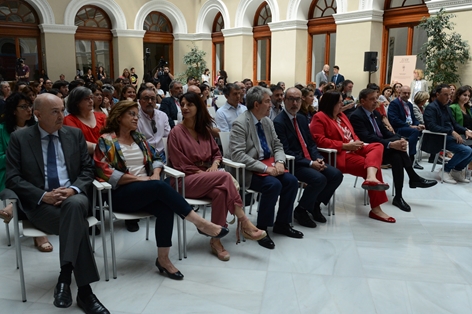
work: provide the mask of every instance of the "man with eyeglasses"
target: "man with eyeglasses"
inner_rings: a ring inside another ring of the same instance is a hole
[[[162,140],[163,137],[167,137],[171,129],[167,115],[163,112],[157,109],[156,108],[157,95],[152,88],[148,88],[141,92],[139,101],[140,105],[139,114],[140,118],[138,121],[138,131],[145,135],[148,142],[156,149],[165,164],[166,160],[164,149],[164,144]]]
[[[320,207],[321,203],[327,204],[336,190],[343,180],[343,175],[341,171],[325,163],[322,156],[317,149],[317,146],[308,128],[308,122],[306,117],[298,112],[301,106],[301,91],[293,87],[286,90],[284,97],[284,101],[285,107],[279,115],[273,120],[276,133],[284,148],[285,153],[295,157],[295,166],[294,173],[298,180],[307,184],[304,190],[303,195],[294,211],[294,218],[303,226],[313,228],[317,227],[315,221],[325,223],[327,219],[322,215]],[[311,213],[313,220],[309,217],[308,213]]]

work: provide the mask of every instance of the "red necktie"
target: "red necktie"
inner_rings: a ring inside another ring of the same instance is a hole
[[[308,151],[307,146],[298,127],[296,118],[293,118],[294,127],[296,132],[301,146],[303,151],[303,153],[306,159],[311,160],[311,157]]]

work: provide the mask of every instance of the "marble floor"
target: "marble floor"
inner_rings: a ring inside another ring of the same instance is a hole
[[[363,205],[363,191],[359,186],[353,189],[354,177],[347,175],[336,194],[336,215],[328,217],[328,222],[312,230],[295,224],[295,227],[305,233],[304,239],[299,240],[277,235],[272,237],[276,245],[275,250],[267,250],[250,241],[235,246],[234,226],[230,226],[232,232],[222,241],[231,255],[230,262],[222,262],[210,254],[209,240],[199,235],[188,224],[188,258],[178,261],[176,232],[171,257],[175,265],[186,276],[182,282],[174,281],[160,275],[154,265],[156,249],[154,240],[145,241],[145,223],[141,221],[141,231],[128,234],[122,222],[116,223],[116,239],[118,278],[105,282],[100,236],[97,240],[96,260],[103,280],[91,285],[99,299],[114,313],[396,313],[472,313],[472,207],[471,202],[472,184],[441,184],[429,189],[404,189],[404,197],[412,208],[412,213],[405,213],[391,205],[391,192],[389,191],[389,202],[383,206],[383,210],[397,219],[395,224],[383,223],[367,218],[368,208]],[[22,239],[28,302],[22,303],[18,272],[15,268],[15,247],[8,247],[3,227],[0,228],[0,313],[81,313],[75,302],[69,310],[57,309],[52,305],[54,288],[58,273],[58,237],[49,237],[56,250],[52,253],[40,253],[34,249],[32,239]],[[426,178],[437,177],[437,173],[430,173],[431,164],[422,162],[427,169],[418,172]],[[387,182],[392,182],[390,170],[383,170]],[[74,297],[77,288],[72,284]],[[257,219],[254,213],[249,219]]]

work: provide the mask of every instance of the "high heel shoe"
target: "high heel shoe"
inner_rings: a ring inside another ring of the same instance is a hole
[[[221,227],[221,229],[218,235],[214,236],[212,236],[203,232],[199,229],[197,228],[198,233],[199,233],[208,237],[219,239],[224,237],[229,233],[229,229],[225,227]]]
[[[219,240],[214,241],[213,238],[210,242],[211,249],[213,254],[216,255],[219,260],[224,261],[229,261],[230,257],[230,256],[229,252],[226,251]]]
[[[266,231],[258,229],[259,228],[255,227],[247,217],[248,216],[243,216],[242,218],[238,218],[238,227],[237,231],[241,230],[242,233],[245,239],[257,241],[263,239],[267,235]],[[238,231],[237,233],[237,243],[239,243],[239,233]]]
[[[170,273],[167,269],[160,265],[160,264],[157,257],[156,260],[155,264],[159,270],[160,273],[164,273],[167,274],[168,278],[176,280],[181,280],[185,277],[184,276],[180,271],[178,271],[174,273]]]

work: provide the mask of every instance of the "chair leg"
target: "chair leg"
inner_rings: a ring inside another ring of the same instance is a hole
[[[355,179],[354,186],[353,186],[355,189],[357,182],[358,178],[357,175]]]
[[[150,217],[147,217],[146,220],[146,240],[149,240],[149,231]]]
[[[436,168],[436,164],[437,162],[439,157],[439,153],[437,153],[434,160],[431,172],[434,172],[435,166]],[[444,169],[444,157],[443,159],[443,171]]]
[[[106,242],[105,221],[103,205],[102,191],[98,191],[99,197],[99,205],[100,221],[102,236],[101,235],[102,239],[103,255],[104,261],[105,281],[109,281],[109,275],[108,262],[107,255]]]
[[[254,193],[251,193],[251,199],[249,212],[250,216],[252,214],[252,210],[254,199]]]
[[[111,198],[111,190],[108,190],[109,210],[110,215],[109,219],[111,244],[112,258],[112,262],[113,278],[115,279],[117,278],[116,259],[115,247],[114,232],[114,220],[112,207]]]
[[[186,228],[186,220],[183,220],[183,244],[184,258],[187,258],[187,245]]]
[[[8,245],[10,248],[11,244],[11,239],[10,235],[9,224],[7,223],[5,223],[6,232],[7,242],[8,240]]]
[[[182,260],[182,244],[181,231],[180,218],[181,217],[176,214],[175,215],[177,216],[176,225],[177,223],[178,240],[178,248],[179,260]]]
[[[22,296],[22,301],[25,302],[27,301],[26,296],[26,290],[25,286],[24,273],[22,257],[19,226],[18,214],[16,200],[13,203],[13,211],[14,227],[15,245],[16,249],[17,267],[19,270],[20,277],[20,281]]]

